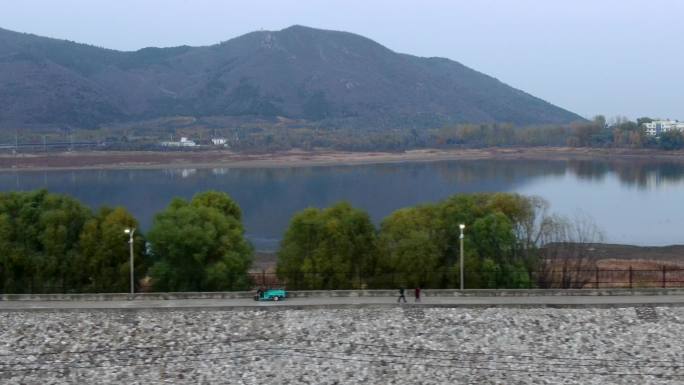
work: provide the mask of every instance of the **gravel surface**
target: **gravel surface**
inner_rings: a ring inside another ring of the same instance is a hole
[[[179,384],[448,384],[684,384],[684,307],[568,308],[441,308],[416,307],[409,305],[387,308],[228,311],[218,310],[174,310],[34,312],[0,312],[0,384],[59,384],[63,383],[138,384],[172,383]]]

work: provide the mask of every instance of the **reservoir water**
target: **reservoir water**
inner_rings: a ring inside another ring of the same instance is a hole
[[[144,230],[150,227],[155,213],[161,211],[175,197],[191,198],[197,192],[213,189],[228,192],[242,207],[247,235],[258,250],[275,250],[293,213],[307,207],[325,207],[343,199],[369,212],[376,223],[397,208],[438,201],[453,194],[468,192],[515,192],[543,197],[551,203],[551,211],[565,215],[590,215],[605,233],[607,242],[643,245],[684,244],[684,164],[652,161],[555,161],[470,160],[438,162],[283,168],[226,168],[204,169],[37,171],[0,172],[0,191],[46,189],[52,192],[69,194],[94,208],[104,205],[127,207],[140,221]]]

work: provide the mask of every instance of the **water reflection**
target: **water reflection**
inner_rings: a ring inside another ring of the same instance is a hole
[[[197,169],[191,168],[174,168],[172,169],[166,169],[162,170],[164,174],[170,177],[176,177],[187,178],[196,174],[197,173]]]
[[[306,207],[324,207],[340,200],[346,200],[368,211],[376,222],[397,208],[439,200],[457,192],[512,191],[543,195],[556,207],[566,210],[586,206],[586,201],[580,201],[576,197],[590,189],[590,200],[603,199],[616,210],[631,210],[644,219],[653,208],[646,201],[658,192],[668,192],[651,204],[668,204],[673,217],[655,221],[651,228],[660,232],[662,242],[676,243],[682,241],[662,227],[675,225],[679,218],[684,218],[684,207],[675,199],[684,193],[684,165],[671,162],[625,161],[571,161],[473,160],[427,163],[409,163],[378,165],[257,169],[239,168],[140,170],[46,171],[0,173],[0,190],[28,190],[42,188],[72,195],[93,207],[104,205],[123,205],[136,214],[144,228],[148,228],[155,213],[163,209],[173,197],[190,197],[198,192],[213,189],[225,191],[235,198],[243,209],[247,232],[258,249],[274,249],[292,214]],[[625,224],[611,222],[612,215],[598,213],[604,217],[596,218],[610,234],[612,228],[627,239],[636,239],[639,244],[638,231],[626,229]],[[620,202],[640,202],[626,207],[619,206]],[[649,194],[633,197],[631,191]]]

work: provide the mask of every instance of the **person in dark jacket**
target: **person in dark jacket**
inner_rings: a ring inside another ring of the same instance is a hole
[[[420,287],[416,287],[414,290],[415,296],[415,302],[421,302],[421,291]]]
[[[260,300],[264,292],[263,287],[259,287],[257,290],[255,297],[255,300]]]
[[[399,304],[402,298],[405,304],[407,302],[405,296],[405,290],[402,286],[399,290],[399,297],[397,301]]]

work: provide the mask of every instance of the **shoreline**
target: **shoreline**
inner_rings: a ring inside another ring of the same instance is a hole
[[[464,160],[528,160],[551,161],[593,160],[610,161],[655,161],[684,162],[684,151],[668,151],[649,149],[614,149],[551,147],[523,147],[517,148],[449,149],[420,149],[401,152],[359,152],[326,150],[308,151],[293,150],[284,152],[258,154],[254,153],[239,153],[226,150],[184,151],[79,151],[73,152],[4,154],[0,155],[0,171],[93,170],[191,168],[203,169],[208,168],[271,168],[325,166],[348,166],[374,164],[385,164],[415,162],[430,162]]]

